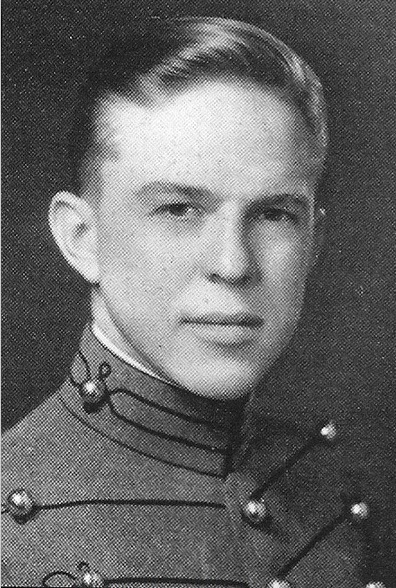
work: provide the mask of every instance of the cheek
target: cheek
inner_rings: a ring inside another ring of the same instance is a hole
[[[101,285],[113,299],[117,298],[121,303],[123,297],[131,304],[135,304],[135,311],[147,309],[151,314],[164,315],[172,307],[189,276],[189,257],[176,254],[177,249],[168,240],[162,241],[150,231],[144,229],[141,224],[128,222],[120,215],[104,225],[99,242],[99,253],[101,273]]]
[[[310,252],[310,246],[306,239],[294,239],[287,241],[274,241],[266,247],[262,249],[260,257],[261,265],[262,285],[269,295],[273,303],[277,305],[286,303],[299,305],[301,301],[303,294],[309,266]]]

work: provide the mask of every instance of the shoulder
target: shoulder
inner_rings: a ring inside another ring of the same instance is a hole
[[[58,392],[56,392],[16,425],[4,434],[2,440],[2,482],[3,502],[15,488],[31,488],[37,500],[50,502],[57,499],[61,493],[68,494],[70,486],[70,478],[76,481],[85,473],[77,467],[85,458],[89,459],[89,450],[94,452],[95,444],[91,437],[93,433],[80,425],[74,416],[66,409]],[[94,464],[95,459],[89,460]]]
[[[53,473],[56,468],[56,462],[62,452],[62,429],[64,425],[64,420],[57,396],[51,396],[22,420],[3,435],[2,440],[2,498],[3,512],[8,512],[11,503],[21,512],[32,513],[36,502],[46,493],[51,486],[48,482],[53,479]],[[30,545],[30,554],[35,554],[38,548],[37,535],[35,531],[22,525],[24,518],[14,521],[13,517],[5,513],[2,517],[2,579],[3,585],[14,586],[22,582],[24,586],[30,583],[26,580],[14,580],[18,575],[19,552],[23,553],[25,558],[24,541]]]
[[[2,436],[2,441],[3,447],[11,448],[16,443],[22,440],[25,440],[41,436],[43,432],[42,427],[43,423],[48,424],[51,419],[58,414],[58,403],[56,394],[52,394],[43,402],[16,424],[5,432]]]
[[[31,461],[37,457],[37,451],[45,447],[54,439],[54,431],[58,430],[62,422],[61,414],[61,409],[58,399],[55,395],[45,401],[2,436],[3,476],[12,475],[13,472],[20,470],[22,465],[26,465]]]
[[[2,441],[2,503],[7,509],[11,500],[17,496],[16,500],[20,500],[20,492],[25,497],[25,501],[35,503],[47,499],[52,499],[58,491],[60,467],[61,463],[67,463],[66,454],[70,452],[70,442],[67,438],[66,430],[69,425],[67,416],[64,411],[56,393],[46,400],[16,425],[4,434]],[[8,539],[13,536],[18,528],[13,525],[10,516],[5,516],[2,521],[3,527],[3,533],[8,536],[4,543],[5,551],[12,547],[12,542],[8,544]]]

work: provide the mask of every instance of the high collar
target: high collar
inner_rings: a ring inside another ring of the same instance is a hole
[[[63,404],[81,423],[125,448],[173,465],[217,477],[223,477],[231,468],[231,458],[237,446],[244,404],[243,400],[226,401],[209,399],[195,394],[142,372],[128,364],[108,349],[93,335],[91,327],[87,326],[84,331],[78,351],[71,367],[71,375],[60,391]],[[83,404],[77,384],[97,379],[105,363],[111,367],[110,374],[105,378],[106,394],[104,401],[93,410],[88,410]]]

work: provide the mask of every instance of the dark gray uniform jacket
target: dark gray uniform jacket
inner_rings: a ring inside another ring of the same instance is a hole
[[[102,346],[87,327],[68,379],[59,391],[5,435],[3,442],[3,586],[224,586],[261,588],[291,585],[296,588],[355,588],[367,585],[371,571],[367,565],[368,542],[363,500],[343,477],[336,447],[321,436],[312,437],[312,425],[295,429],[276,419],[254,425],[256,433],[246,435],[241,428],[244,406],[239,402],[225,402],[200,398],[132,368]],[[15,503],[22,491],[28,492],[20,511]],[[89,382],[96,382],[92,397]]]

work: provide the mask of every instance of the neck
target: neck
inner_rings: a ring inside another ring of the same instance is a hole
[[[135,349],[128,343],[124,335],[111,316],[108,310],[104,300],[98,289],[93,289],[91,296],[91,311],[94,334],[100,341],[116,355],[128,363],[150,375],[168,383],[171,383],[167,377],[157,367],[153,365]]]
[[[92,325],[92,331],[94,335],[104,347],[108,349],[112,353],[126,363],[135,368],[150,376],[158,379],[169,384],[173,383],[161,377],[156,373],[148,368],[144,365],[133,358],[129,355],[118,348],[112,341],[102,330],[97,323],[93,322]]]

